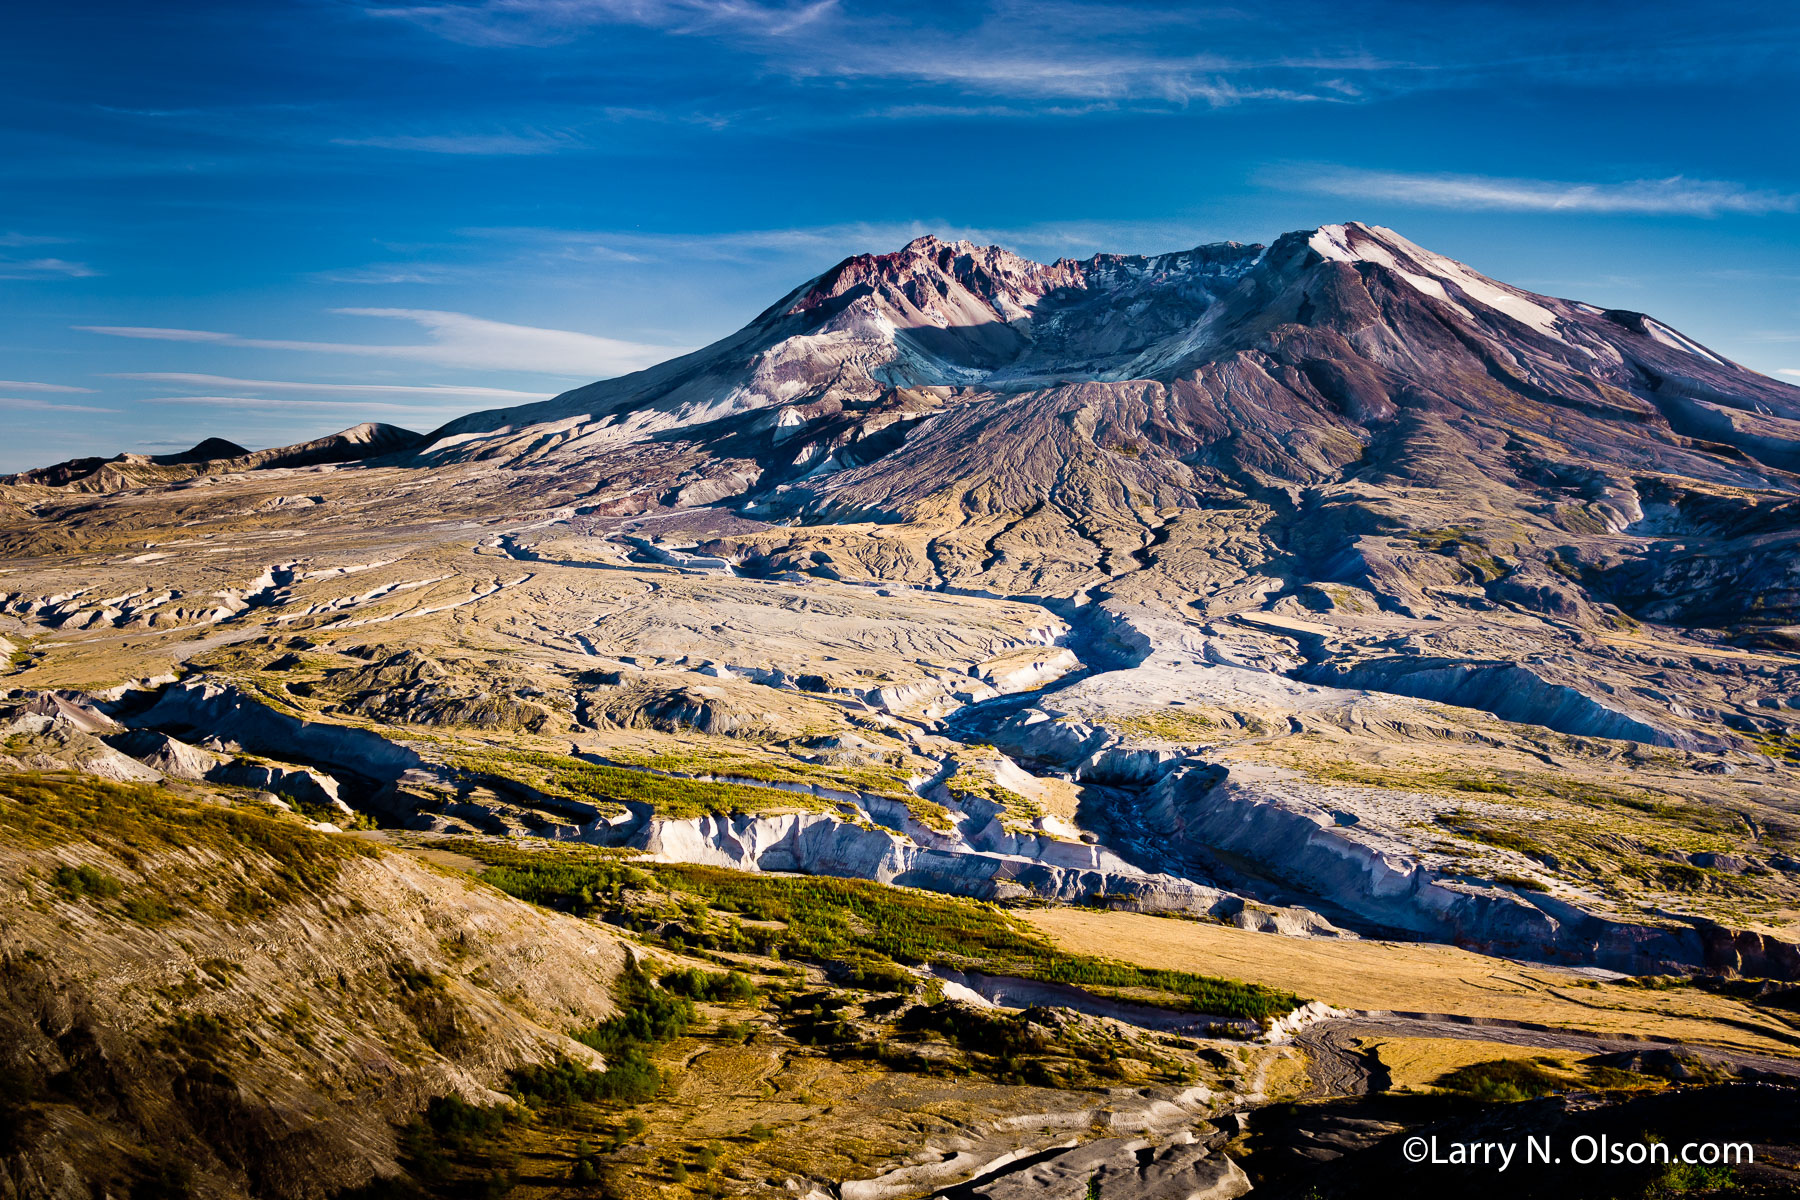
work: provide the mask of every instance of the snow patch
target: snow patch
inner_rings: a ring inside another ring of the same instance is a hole
[[[1384,227],[1355,224],[1320,227],[1307,244],[1329,261],[1368,262],[1388,268],[1418,290],[1452,306],[1467,317],[1471,315],[1450,296],[1443,285],[1449,283],[1466,299],[1501,313],[1545,335],[1562,340],[1556,326],[1557,314],[1514,291],[1493,282],[1450,259],[1427,250]]]
[[[1644,322],[1645,330],[1652,339],[1663,345],[1683,351],[1722,366],[1730,365],[1726,361],[1685,336],[1654,320],[1646,318]]]

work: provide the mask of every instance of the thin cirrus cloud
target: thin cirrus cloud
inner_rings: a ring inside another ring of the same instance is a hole
[[[1436,173],[1414,173],[1330,167],[1288,169],[1270,176],[1268,180],[1285,189],[1438,208],[1547,212],[1715,217],[1722,215],[1760,215],[1800,211],[1800,194],[1753,188],[1737,182],[1674,177],[1610,183],[1594,183]]]
[[[29,280],[71,278],[91,278],[101,273],[84,263],[53,257],[24,258],[0,255],[0,280]]]
[[[363,10],[367,15],[410,22],[447,39],[473,46],[506,47],[550,46],[567,42],[598,25],[630,25],[679,33],[726,31],[784,36],[838,9],[837,0],[811,0],[807,3],[784,5],[757,4],[750,0],[489,0],[474,4],[370,5]]]
[[[47,400],[37,397],[0,397],[0,410],[59,413],[115,413],[117,409]]]
[[[52,256],[25,256],[10,254],[0,254],[0,280],[35,280],[97,277],[100,273],[85,263]],[[62,237],[26,234],[16,231],[0,232],[0,248],[17,250],[65,243],[70,240]]]
[[[1354,102],[1402,92],[1544,78],[1590,83],[1632,76],[1737,79],[1785,61],[1796,41],[1791,27],[1775,27],[1754,47],[1717,31],[1704,14],[1675,11],[1623,25],[1611,15],[1523,8],[1497,24],[1482,6],[1446,7],[1425,29],[1403,11],[1347,23],[1336,6],[1317,0],[1258,6],[1145,5],[1086,0],[980,0],[956,6],[852,6],[832,0],[479,0],[401,4],[376,2],[361,7],[366,16],[409,24],[466,47],[512,50],[561,47],[606,27],[631,27],[674,38],[711,40],[753,67],[759,93],[770,80],[928,90],[973,96],[1094,101],[1104,105],[1226,106],[1250,102]],[[908,116],[913,106],[901,102],[864,111],[865,116]],[[925,100],[923,116],[939,111],[935,100]]]
[[[246,337],[219,331],[129,326],[75,326],[79,330],[124,338],[405,360],[452,368],[517,371],[585,378],[604,378],[639,370],[684,352],[681,348],[638,343],[572,331],[508,324],[454,312],[389,308],[350,308],[333,310],[339,314],[409,321],[426,329],[430,343],[404,345],[327,342]]]
[[[295,412],[331,411],[364,414],[374,412],[415,416],[437,413],[460,414],[469,411],[468,404],[410,404],[365,400],[315,400],[280,397],[229,395],[176,395],[145,398],[142,403],[177,406],[188,405]]]
[[[422,385],[353,384],[247,379],[198,373],[169,372],[116,373],[111,377],[192,387],[241,389],[252,392],[300,393],[312,395],[342,395],[346,397],[386,397],[390,399],[502,401],[508,403],[524,403],[553,398],[554,393],[532,392],[500,388],[454,385]]]
[[[510,133],[426,134],[372,136],[356,138],[334,138],[333,143],[338,145],[430,154],[474,156],[509,156],[550,154],[581,146],[582,140],[571,134],[533,132],[524,134]]]
[[[75,394],[91,393],[93,389],[73,386],[30,381],[0,380],[0,391],[24,391]]]
[[[1362,90],[1345,77],[1410,68],[1363,53],[1322,50],[1286,58],[1223,55],[1204,49],[1222,37],[1257,47],[1286,29],[1281,20],[1247,20],[1241,13],[1172,15],[1109,4],[990,4],[972,28],[925,13],[853,13],[835,0],[774,4],[742,0],[481,0],[475,3],[365,6],[367,16],[410,23],[452,42],[487,48],[555,47],[607,26],[631,26],[681,38],[713,38],[761,61],[763,72],[795,81],[853,82],[956,90],[980,95],[1100,101],[1230,105],[1252,100],[1300,101],[1341,100]],[[556,139],[450,135],[356,140],[352,143],[452,153],[542,153],[579,143]],[[906,115],[904,107],[883,107],[865,115]],[[1147,36],[1159,40],[1154,51],[1141,47]]]
[[[1128,219],[1042,222],[1009,226],[974,226],[945,221],[845,222],[819,225],[683,234],[658,234],[624,230],[581,230],[528,227],[473,228],[463,231],[469,238],[509,247],[526,262],[542,265],[566,260],[658,265],[694,262],[759,263],[805,262],[818,266],[858,253],[892,251],[927,233],[946,241],[968,240],[980,244],[998,244],[1016,252],[1048,259],[1106,251],[1153,252],[1190,247],[1229,235],[1227,231],[1204,229],[1189,221]]]

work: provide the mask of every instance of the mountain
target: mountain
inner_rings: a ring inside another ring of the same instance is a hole
[[[525,407],[472,414],[429,434],[422,464],[491,463],[596,513],[725,503],[765,520],[902,522],[932,533],[899,570],[909,580],[1011,593],[1072,594],[1115,577],[1148,540],[1179,531],[1142,514],[1251,497],[1293,527],[1280,546],[1290,565],[1318,580],[1366,584],[1401,607],[1417,606],[1417,588],[1390,578],[1379,539],[1410,528],[1440,500],[1444,528],[1464,521],[1474,500],[1484,521],[1507,521],[1534,544],[1598,533],[1707,533],[1700,541],[1653,540],[1627,559],[1553,561],[1528,553],[1501,589],[1562,607],[1559,578],[1575,571],[1596,600],[1657,620],[1778,632],[1795,623],[1793,472],[1800,463],[1800,390],[1739,367],[1651,317],[1533,294],[1492,280],[1382,228],[1353,224],[1285,235],[1269,248],[1228,243],[1171,255],[1031,263],[999,248],[921,238],[894,254],[853,257],[789,294],[737,334],[671,363]],[[1015,518],[1030,528],[1030,554],[1011,549]]]
[[[1741,369],[1649,317],[1539,296],[1493,281],[1383,229],[1354,224],[1286,235],[1270,247],[1225,244],[1150,258],[1105,255],[1042,266],[996,248],[921,238],[894,254],[856,256],[792,292],[731,338],[650,370],[576,390],[542,404],[465,416],[432,434],[432,454],[443,459],[527,451],[530,458],[571,459],[637,435],[667,438],[676,429],[704,445],[757,463],[760,489],[810,476],[802,490],[813,507],[871,494],[887,473],[823,480],[869,453],[823,458],[907,419],[960,409],[970,396],[1002,398],[1009,414],[1068,405],[1069,390],[1134,409],[1112,418],[1125,434],[1214,470],[1275,486],[1327,482],[1396,440],[1418,439],[1420,422],[1507,428],[1522,437],[1578,438],[1581,452],[1624,467],[1650,452],[1732,483],[1759,483],[1797,464],[1797,389]],[[991,404],[970,417],[995,427]]]
[[[421,434],[383,423],[365,422],[327,437],[253,452],[220,437],[208,437],[184,453],[150,456],[126,452],[109,458],[84,457],[0,478],[0,487],[22,485],[61,488],[85,492],[105,492],[145,486],[166,485],[203,475],[249,470],[297,467],[358,461],[412,449],[422,441]]]
[[[221,459],[242,457],[252,452],[237,444],[219,437],[207,437],[185,452],[169,455],[153,456],[152,461],[165,465],[175,465],[206,462]]]

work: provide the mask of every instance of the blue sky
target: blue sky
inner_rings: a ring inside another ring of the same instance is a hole
[[[1771,3],[1415,3],[1408,0],[1218,4],[760,2],[756,0],[173,0],[11,6],[0,61],[0,471],[122,449],[162,453],[216,433],[254,447],[300,440],[373,418],[425,430],[460,412],[535,398],[655,361],[730,332],[793,285],[851,252],[894,247],[923,231],[995,241],[1036,257],[1167,250],[1354,219],[1381,223],[1502,279],[1549,293],[1650,312],[1748,366],[1800,383],[1800,5]]]

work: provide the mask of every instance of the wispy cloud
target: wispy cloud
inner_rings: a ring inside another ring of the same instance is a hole
[[[979,99],[1087,102],[1096,105],[1224,106],[1251,103],[1358,102],[1421,89],[1462,89],[1548,79],[1588,86],[1628,80],[1740,79],[1790,62],[1796,39],[1791,22],[1767,22],[1755,44],[1700,12],[1659,12],[1657,19],[1625,22],[1610,12],[1572,13],[1567,6],[1513,6],[1497,21],[1487,5],[1440,7],[1429,23],[1418,21],[1411,5],[1380,5],[1354,21],[1326,0],[1286,0],[1280,5],[1157,5],[1089,0],[977,0],[951,6],[909,6],[743,0],[426,0],[420,4],[363,0],[365,14],[412,25],[462,45],[512,51],[562,46],[620,26],[716,42],[764,93],[771,81],[880,90],[886,102],[860,108],[831,103],[830,117],[952,116],[960,107],[991,116]]]
[[[1779,370],[1779,374],[1796,377],[1800,377],[1800,368],[1784,368]]]
[[[1343,167],[1289,168],[1269,175],[1269,181],[1286,188],[1366,200],[1379,200],[1436,208],[1611,214],[1677,215],[1711,217],[1727,214],[1756,215],[1800,210],[1800,195],[1750,187],[1737,182],[1673,177],[1610,183],[1593,183],[1471,175],[1363,170]]]
[[[1305,89],[1234,82],[1228,75],[1246,68],[1209,55],[1169,58],[1148,54],[1045,54],[993,53],[947,44],[863,55],[817,66],[803,64],[795,69],[801,75],[867,77],[954,86],[958,89],[991,95],[1121,101],[1151,99],[1184,104],[1195,101],[1221,106],[1257,99],[1316,100],[1324,98]]]
[[[633,26],[673,37],[710,37],[758,64],[757,73],[793,82],[858,83],[980,96],[1120,103],[1232,105],[1257,100],[1294,101],[1344,100],[1368,90],[1348,78],[1362,74],[1403,69],[1405,64],[1328,46],[1289,56],[1267,56],[1260,47],[1298,40],[1286,21],[1248,18],[1234,9],[1154,11],[1126,4],[997,1],[952,15],[918,10],[855,11],[832,0],[792,3],[757,3],[752,0],[478,0],[474,3],[374,4],[363,10],[373,17],[405,21],[452,41],[481,48],[557,47],[609,26]],[[867,108],[862,116],[952,115],[957,107],[925,100]],[[1230,55],[1207,48],[1217,39],[1259,49],[1252,55]]]
[[[660,234],[629,231],[499,228],[466,230],[468,236],[514,243],[544,255],[573,260],[650,264],[700,261],[743,262],[796,260],[820,262],[862,253],[885,253],[927,233],[945,240],[1001,245],[1025,255],[1046,259],[1107,251],[1149,253],[1189,248],[1225,234],[1177,219],[1043,222],[1013,226],[978,226],[944,220],[909,221],[853,222],[695,234]]]
[[[362,267],[323,271],[311,274],[309,278],[318,282],[376,286],[409,284],[440,285],[457,281],[458,277],[466,273],[444,264],[419,262],[421,263],[372,263]]]
[[[348,315],[405,320],[423,326],[432,340],[426,344],[398,345],[330,342],[246,337],[229,332],[136,326],[78,326],[74,328],[104,335],[147,340],[200,343],[234,347],[397,359],[457,368],[522,371],[587,379],[609,377],[638,370],[683,352],[680,348],[638,343],[577,332],[503,323],[456,312],[391,308],[348,308],[333,311]]]
[[[391,135],[333,139],[333,144],[416,153],[473,156],[509,156],[550,154],[582,145],[581,139],[570,133],[502,133],[468,133]]]
[[[229,395],[154,396],[145,398],[142,403],[174,406],[189,405],[296,412],[327,411],[346,413],[363,413],[376,412],[414,416],[429,416],[433,414],[458,415],[469,411],[469,405],[421,405],[361,400],[315,400]]]
[[[502,47],[547,46],[568,42],[599,25],[633,25],[683,33],[746,29],[782,37],[837,9],[837,0],[784,5],[765,5],[746,0],[487,0],[481,3],[435,3],[419,5],[375,5],[364,9],[371,16],[409,21],[448,39],[470,45]]]
[[[31,411],[61,413],[115,413],[117,409],[44,400],[40,398],[0,397],[0,409],[16,411]]]
[[[111,377],[194,387],[242,389],[253,392],[288,392],[320,395],[379,396],[402,399],[499,401],[509,403],[524,403],[552,398],[554,394],[488,387],[453,385],[431,385],[355,384],[245,379],[208,374],[169,372],[116,373]]]
[[[54,257],[24,258],[0,255],[0,280],[22,280],[68,278],[90,278],[100,275],[98,271],[84,263]]]
[[[72,386],[28,381],[0,380],[0,391],[27,391],[57,393],[91,393],[94,389]]]

